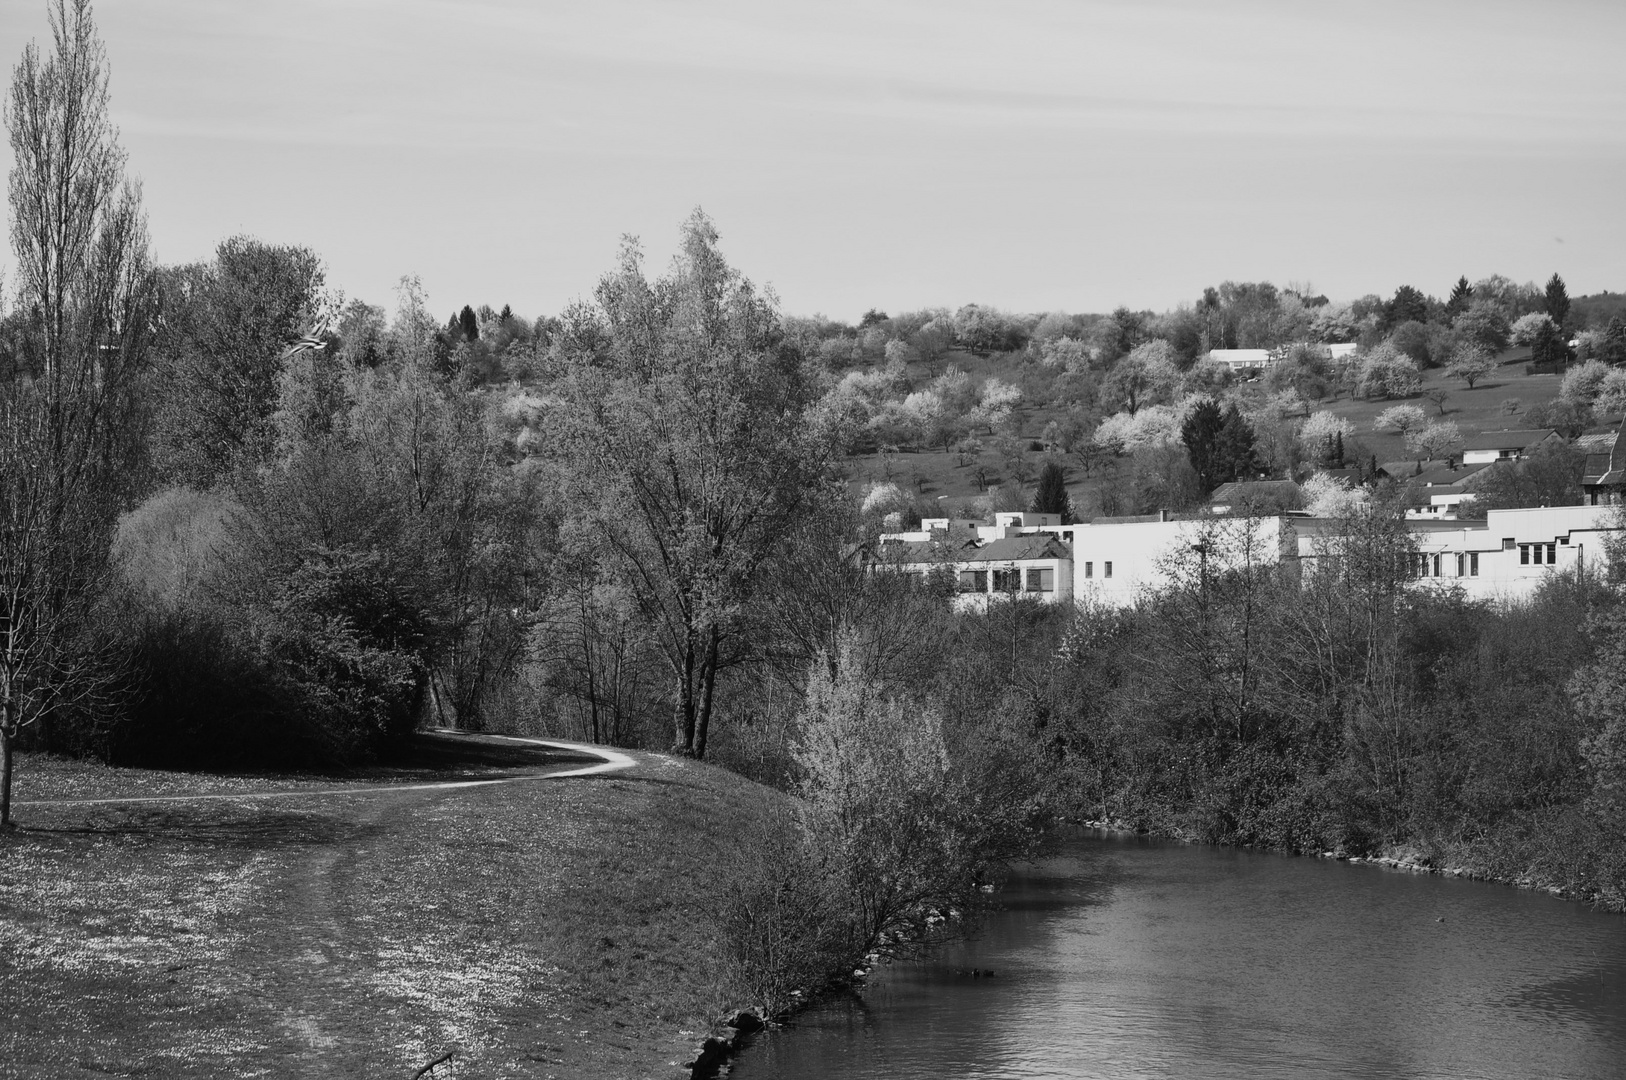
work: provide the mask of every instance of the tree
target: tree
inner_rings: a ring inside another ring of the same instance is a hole
[[[1427,413],[1417,405],[1404,404],[1387,408],[1375,418],[1373,424],[1374,430],[1392,432],[1405,436],[1421,430],[1428,425]]]
[[[1453,352],[1445,370],[1448,375],[1464,380],[1472,390],[1475,382],[1495,370],[1495,361],[1482,346],[1470,342],[1459,345]]]
[[[1556,325],[1561,328],[1565,325],[1571,306],[1565,283],[1559,274],[1555,272],[1546,284],[1544,292],[1544,309]]]
[[[1407,322],[1426,322],[1428,317],[1428,300],[1420,291],[1409,285],[1399,286],[1394,295],[1384,306],[1384,321],[1386,326],[1393,328]]]
[[[1475,299],[1454,324],[1454,328],[1462,337],[1479,345],[1494,355],[1507,348],[1510,329],[1507,316],[1500,304],[1490,298]]]
[[[1549,319],[1536,326],[1531,338],[1532,360],[1534,364],[1554,369],[1567,364],[1573,354],[1559,327]]]
[[[1032,506],[1034,513],[1061,514],[1062,524],[1071,524],[1071,502],[1066,490],[1064,470],[1059,463],[1052,461],[1046,463],[1040,472],[1037,487]]]
[[[1407,447],[1421,458],[1433,459],[1450,457],[1462,447],[1463,439],[1456,422],[1447,420],[1429,424],[1419,430],[1408,433],[1406,437]]]
[[[465,340],[472,342],[479,340],[478,317],[469,305],[465,305],[458,316],[458,325]]]
[[[1179,383],[1179,374],[1173,362],[1173,350],[1166,341],[1157,340],[1138,345],[1116,364],[1107,378],[1103,390],[1103,396],[1132,415],[1144,405],[1167,401]]]
[[[1612,317],[1605,330],[1598,351],[1598,359],[1612,366],[1626,365],[1626,320],[1617,315]]]
[[[611,570],[647,619],[670,672],[675,749],[698,758],[704,755],[719,673],[748,656],[745,615],[764,565],[794,522],[806,495],[823,483],[828,448],[802,418],[815,393],[795,349],[786,344],[775,305],[723,259],[712,222],[698,209],[683,226],[682,248],[668,276],[649,282],[636,241],[625,242],[618,269],[601,280],[593,306],[579,305],[570,312],[550,363],[560,404],[551,412],[552,464],[567,498],[604,545]]]
[[[1222,483],[1253,475],[1259,470],[1253,430],[1234,405],[1222,412],[1216,403],[1205,401],[1196,406],[1182,427],[1180,438],[1204,491],[1211,492]]]
[[[1512,344],[1519,345],[1533,345],[1538,334],[1543,327],[1550,327],[1555,325],[1551,317],[1543,312],[1531,312],[1522,316],[1512,324],[1509,337]]]
[[[1460,277],[1448,297],[1445,308],[1448,322],[1452,322],[1467,309],[1473,299],[1474,291],[1465,275]]]
[[[1355,375],[1355,393],[1369,399],[1373,397],[1391,398],[1409,396],[1418,392],[1421,387],[1419,372],[1413,361],[1388,344],[1382,344],[1373,349],[1361,359]]]
[[[107,686],[94,648],[88,645],[93,603],[107,567],[113,527],[127,489],[122,472],[134,384],[148,347],[154,288],[138,189],[124,180],[125,156],[109,118],[108,65],[86,0],[59,0],[49,9],[54,48],[45,56],[30,42],[14,72],[5,120],[14,157],[9,187],[11,237],[18,267],[18,296],[28,314],[32,370],[14,372],[0,386],[0,824],[9,823],[13,748],[22,731],[49,716],[95,703]]]
[[[319,258],[307,248],[271,245],[240,235],[221,242],[211,263],[174,269],[164,274],[164,329],[157,343],[154,455],[161,478],[206,488],[236,467],[258,463],[270,450],[269,420],[277,404],[277,382],[285,349],[314,319],[322,281]]]

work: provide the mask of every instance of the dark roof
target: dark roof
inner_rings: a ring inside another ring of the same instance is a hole
[[[981,545],[968,538],[948,542],[934,541],[891,541],[881,546],[879,558],[900,563],[955,562],[1014,562],[1023,560],[1072,557],[1068,548],[1053,535],[1045,533],[997,539]]]
[[[1035,559],[1060,558],[1070,558],[1071,554],[1065,545],[1050,533],[1043,533],[996,539],[974,550],[965,550],[960,553],[960,559],[974,559],[980,561],[997,561],[1004,562]]]
[[[1411,476],[1409,482],[1429,487],[1445,486],[1450,487],[1463,486],[1464,482],[1496,464],[1489,462],[1452,466],[1451,462],[1432,460],[1424,462],[1422,474]]]
[[[1462,450],[1469,451],[1482,450],[1527,449],[1557,434],[1555,429],[1510,429],[1483,432],[1465,440]]]

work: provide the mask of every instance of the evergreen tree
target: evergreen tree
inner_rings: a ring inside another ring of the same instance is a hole
[[[1065,486],[1064,472],[1060,464],[1053,461],[1045,464],[1038,477],[1037,488],[1032,504],[1032,510],[1037,513],[1057,514],[1061,515],[1063,524],[1072,524],[1071,505]]]
[[[1626,364],[1626,322],[1620,315],[1616,315],[1610,321],[1603,335],[1603,339],[1598,355],[1606,363],[1617,366]]]
[[[1335,467],[1342,467],[1345,460],[1345,447],[1342,432],[1338,430],[1334,436],[1335,443],[1334,448]]]
[[[1192,412],[1182,427],[1181,438],[1193,468],[1205,493],[1212,492],[1222,480],[1217,479],[1216,450],[1225,419],[1218,405],[1210,399],[1198,405]]]
[[[1216,474],[1221,482],[1252,478],[1262,471],[1263,467],[1255,448],[1256,432],[1233,404],[1226,411],[1216,444],[1215,460]]]
[[[477,317],[470,306],[465,305],[459,316],[459,325],[464,338],[471,342],[477,341],[479,337]]]
[[[499,315],[499,324],[506,326],[513,318],[513,314],[510,305],[505,303]]]
[[[1562,278],[1555,272],[1545,286],[1545,311],[1559,327],[1564,326],[1571,307],[1571,302],[1567,294],[1567,288]]]
[[[1466,276],[1462,276],[1452,289],[1446,304],[1446,313],[1448,321],[1452,321],[1469,307],[1472,301],[1474,292]]]
[[[1384,305],[1385,325],[1391,329],[1409,321],[1426,322],[1428,317],[1428,300],[1420,291],[1409,285],[1402,285],[1396,291],[1392,299]]]

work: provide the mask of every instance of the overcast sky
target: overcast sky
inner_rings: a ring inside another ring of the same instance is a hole
[[[391,306],[398,277],[419,274],[437,312],[485,302],[535,317],[589,294],[626,232],[642,236],[655,270],[671,255],[679,223],[698,204],[714,217],[732,263],[778,292],[786,312],[854,319],[870,306],[891,310],[981,302],[1021,311],[1170,307],[1225,279],[1307,283],[1338,299],[1412,284],[1442,297],[1459,274],[1541,280],[1558,270],[1574,294],[1626,287],[1626,64],[1626,3],[1392,3],[863,0],[809,3],[606,0],[572,4],[509,0],[100,0],[95,11],[112,61],[114,114],[145,195],[158,260],[194,261],[235,232],[313,247],[346,294]],[[10,66],[28,39],[48,37],[44,0],[4,0],[0,44]]]

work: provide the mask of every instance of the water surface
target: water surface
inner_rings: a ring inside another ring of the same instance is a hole
[[[1057,856],[1019,872],[1002,894],[1003,906],[972,939],[913,962],[885,966],[864,992],[825,1001],[783,1029],[761,1035],[736,1061],[732,1080],[1147,1077],[1626,1078],[1626,920],[1541,894],[1495,885],[1264,853],[1094,836],[1067,841]]]

